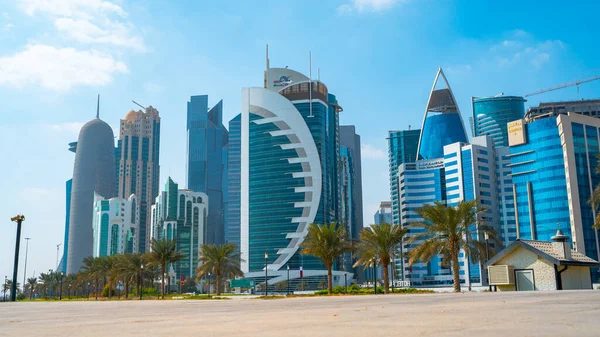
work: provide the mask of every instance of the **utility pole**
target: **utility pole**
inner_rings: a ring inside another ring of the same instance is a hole
[[[62,244],[60,243],[58,244],[57,245],[56,262],[56,269],[55,269],[58,273],[59,257],[59,249]]]
[[[28,249],[28,246],[29,240],[32,238],[25,238],[26,242],[26,252],[24,268],[24,274],[22,288],[23,286],[23,293],[25,293],[26,276],[27,268]]]

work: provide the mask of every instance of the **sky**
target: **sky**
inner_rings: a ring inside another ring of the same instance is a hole
[[[72,175],[74,154],[68,151],[68,143],[77,140],[80,127],[95,116],[97,94],[101,94],[100,117],[118,131],[119,120],[134,106],[131,100],[156,107],[161,114],[161,187],[168,176],[185,185],[185,131],[186,103],[191,95],[207,94],[211,105],[223,99],[225,124],[240,112],[241,87],[262,86],[265,63],[265,44],[269,44],[271,67],[288,67],[308,74],[308,53],[312,53],[313,75],[320,69],[321,79],[342,105],[341,125],[355,125],[362,141],[363,196],[365,224],[370,224],[379,202],[390,199],[386,139],[388,129],[420,128],[427,99],[438,67],[443,67],[467,126],[471,112],[471,96],[520,95],[579,79],[599,75],[600,27],[596,25],[599,1],[519,1],[383,0],[148,1],[138,0],[0,0],[0,213],[0,276],[12,274],[16,227],[9,219],[19,213],[26,214],[21,237],[30,237],[27,270],[28,277],[56,268],[56,246],[63,243],[65,215],[65,183]],[[530,97],[525,106],[536,106],[539,102],[600,97],[600,80]],[[20,256],[19,282],[23,281],[24,239]]]

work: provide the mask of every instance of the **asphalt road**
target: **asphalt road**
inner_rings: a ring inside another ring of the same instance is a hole
[[[319,297],[265,300],[242,298],[216,301],[141,301],[0,303],[0,336],[168,336],[172,337],[191,336],[250,336],[254,337],[285,336],[359,336],[363,337],[392,336],[600,336],[600,291],[584,291],[441,294]]]

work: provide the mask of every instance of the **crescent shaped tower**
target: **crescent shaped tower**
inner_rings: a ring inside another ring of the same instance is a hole
[[[110,198],[116,196],[115,158],[114,135],[110,126],[105,122],[99,119],[99,99],[96,119],[89,121],[81,128],[78,139],[73,172],[70,212],[67,264],[66,273],[71,274],[79,272],[84,258],[92,255],[93,249],[93,231],[92,227],[93,215],[94,192],[105,198]]]

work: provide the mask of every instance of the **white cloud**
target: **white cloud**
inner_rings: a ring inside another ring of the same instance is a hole
[[[78,42],[89,44],[103,44],[129,48],[141,52],[146,51],[142,37],[134,34],[135,28],[131,22],[121,20],[128,15],[120,6],[110,1],[98,0],[19,0],[21,7],[26,14],[32,16],[38,13],[49,16],[53,21],[56,28],[63,36]]]
[[[84,123],[80,122],[63,122],[65,123],[55,124],[45,125],[44,127],[50,130],[58,132],[64,132],[76,134],[80,134],[79,133]]]
[[[507,34],[510,38],[497,43],[492,44],[489,50],[490,54],[495,61],[497,66],[501,68],[513,67],[519,64],[539,69],[550,62],[552,55],[565,48],[566,46],[561,40],[551,40],[541,41],[537,40],[530,34],[523,30],[514,30]]]
[[[104,85],[111,82],[115,74],[128,72],[127,66],[122,62],[114,60],[112,56],[95,50],[83,51],[72,48],[59,48],[52,46],[40,44],[31,44],[26,46],[24,50],[11,56],[0,57],[0,84],[9,85],[16,87],[39,83],[42,87],[58,91],[67,91],[74,85]]]
[[[11,30],[11,29],[16,27],[15,25],[11,23],[8,23],[4,25],[4,29],[7,30]]]
[[[130,30],[130,25],[104,19],[104,23],[101,27],[87,20],[67,18],[63,17],[55,20],[54,24],[58,31],[79,42],[90,44],[107,44],[135,49],[137,51],[146,51],[142,39],[138,36],[131,35]]]
[[[337,10],[339,14],[348,14],[354,12],[379,12],[387,10],[398,4],[402,2],[406,2],[406,0],[351,0],[350,3],[344,4],[338,7]]]
[[[90,18],[97,14],[109,14],[113,13],[122,17],[126,17],[126,12],[119,6],[109,1],[97,0],[19,0],[20,5],[26,14],[33,16],[36,12],[52,14],[56,16],[71,17],[77,17]]]
[[[373,146],[369,144],[362,144],[361,149],[361,156],[362,158],[373,159],[383,159],[387,158],[387,154],[385,151],[378,149]]]

